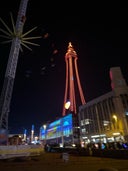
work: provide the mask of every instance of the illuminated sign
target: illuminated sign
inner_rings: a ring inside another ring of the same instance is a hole
[[[73,130],[72,114],[68,114],[70,115],[67,115],[49,124],[46,128],[45,130],[42,126],[41,129],[41,139],[46,139],[44,138],[51,139],[61,137],[63,134],[63,136],[67,136],[67,137],[71,135],[72,135],[73,131],[72,128]]]

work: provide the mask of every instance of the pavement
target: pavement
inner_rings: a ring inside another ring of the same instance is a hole
[[[65,155],[58,153],[43,152],[41,155],[37,156],[22,158],[18,158],[6,160],[0,160],[0,170],[3,171],[11,171],[9,170],[18,171],[63,171],[128,171],[128,160],[126,159],[116,159],[106,158],[87,156],[77,156],[69,155],[65,157]]]

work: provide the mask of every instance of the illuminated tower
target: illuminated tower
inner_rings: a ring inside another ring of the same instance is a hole
[[[26,143],[27,137],[27,130],[25,128],[24,133],[24,138],[23,138]]]
[[[66,84],[65,89],[64,102],[62,115],[65,116],[66,114],[66,110],[65,106],[68,101],[70,104],[69,109],[67,109],[75,114],[77,114],[78,99],[77,98],[79,94],[80,100],[82,105],[86,103],[85,100],[82,89],[79,77],[78,69],[77,64],[77,60],[78,58],[76,52],[75,52],[73,47],[70,41],[69,44],[67,52],[65,56],[66,68]]]

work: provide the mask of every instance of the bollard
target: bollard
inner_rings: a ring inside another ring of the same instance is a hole
[[[65,163],[68,162],[69,158],[69,154],[67,153],[63,153],[62,156],[62,158]]]

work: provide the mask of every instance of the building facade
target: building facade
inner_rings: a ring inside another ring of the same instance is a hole
[[[76,115],[72,114],[74,113],[70,113],[50,123],[47,123],[41,126],[40,129],[40,139],[44,145],[47,144],[51,146],[56,146],[60,147],[67,146],[71,146],[75,144],[79,144],[79,131],[77,123],[78,123]]]
[[[80,130],[80,140],[82,145],[84,146],[84,144],[92,142],[95,143],[104,142],[102,143],[111,142],[116,142],[123,141],[121,142],[127,141],[128,143],[128,87],[124,78],[123,77],[120,67],[112,67],[109,72],[111,81],[111,87],[112,91],[105,94],[88,102],[85,104],[80,106],[78,115]]]

